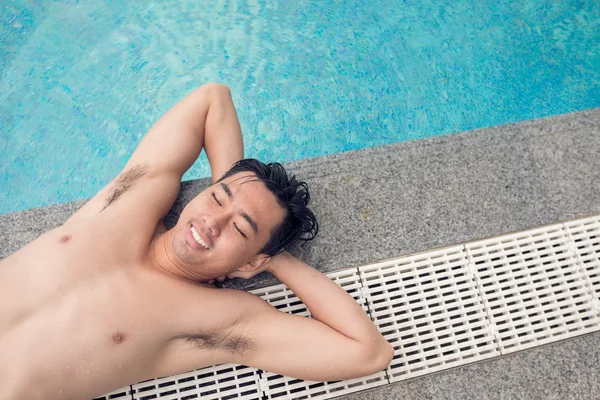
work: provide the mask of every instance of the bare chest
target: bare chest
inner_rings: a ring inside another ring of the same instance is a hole
[[[119,235],[119,231],[105,223],[97,223],[91,222],[59,227],[44,234],[4,260],[0,261],[0,295],[9,302],[2,302],[6,307],[0,306],[0,329],[11,319],[25,319],[32,313],[55,303],[60,303],[67,298],[91,297],[87,293],[106,290],[106,286],[113,286],[138,264],[141,262],[144,249],[140,245],[139,241],[127,240],[127,235]]]
[[[171,325],[163,323],[169,314],[169,303],[163,300],[170,290],[169,285],[157,281],[152,274],[145,274],[140,255],[143,251],[138,241],[103,230],[103,226],[84,229],[62,227],[49,232],[0,263],[0,352],[4,361],[0,364],[0,382],[23,387],[33,380],[41,387],[64,394],[75,389],[74,397],[81,397],[101,391],[105,387],[117,387],[147,374],[164,344],[176,332]]]

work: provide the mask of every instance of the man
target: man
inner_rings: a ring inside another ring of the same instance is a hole
[[[165,114],[143,139],[122,172],[63,225],[48,232],[0,262],[0,399],[87,399],[136,382],[222,363],[243,364],[306,380],[338,380],[371,374],[388,366],[394,351],[356,302],[328,278],[287,253],[286,249],[302,238],[309,239],[316,233],[316,219],[306,206],[309,199],[306,184],[288,177],[280,164],[266,165],[253,160],[242,160],[230,170],[231,165],[243,157],[241,131],[228,87],[216,84],[203,85]],[[311,311],[314,319],[281,313],[258,297],[242,291],[213,288],[209,283],[229,277],[248,278],[267,270],[292,289]],[[168,231],[161,221],[176,200],[182,176],[195,161],[204,147],[210,163],[214,184],[194,198],[183,210],[176,225]]]

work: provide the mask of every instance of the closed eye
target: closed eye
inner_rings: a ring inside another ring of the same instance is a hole
[[[247,240],[248,239],[246,235],[240,230],[238,226],[234,223],[234,227],[242,237]],[[221,207],[223,206],[222,204],[217,198],[214,192],[212,192],[211,195],[215,202]]]
[[[222,205],[216,197],[215,193],[213,192],[212,191],[212,196],[215,201],[219,206],[220,207],[222,207]]]
[[[233,224],[235,228],[246,240],[248,239],[246,235],[241,231],[235,223]]]

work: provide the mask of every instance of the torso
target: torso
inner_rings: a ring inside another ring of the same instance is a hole
[[[133,233],[130,221],[125,221],[106,212],[61,226],[46,233],[0,263],[0,399],[35,399],[90,398],[132,383],[169,373],[182,372],[168,360],[168,348],[183,345],[173,338],[192,327],[186,305],[188,298],[200,298],[215,290],[190,283],[151,268],[147,261],[148,249],[156,227],[138,227]],[[194,349],[197,353],[195,368],[213,364],[216,360],[210,357],[210,353]],[[205,314],[204,324],[210,324],[209,314]]]

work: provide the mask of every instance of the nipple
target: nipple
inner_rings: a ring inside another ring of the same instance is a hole
[[[65,244],[71,240],[71,235],[65,235],[60,238],[60,242],[63,244]]]
[[[126,340],[126,336],[125,333],[120,332],[116,332],[112,337],[112,341],[117,344],[121,344],[122,343]]]

